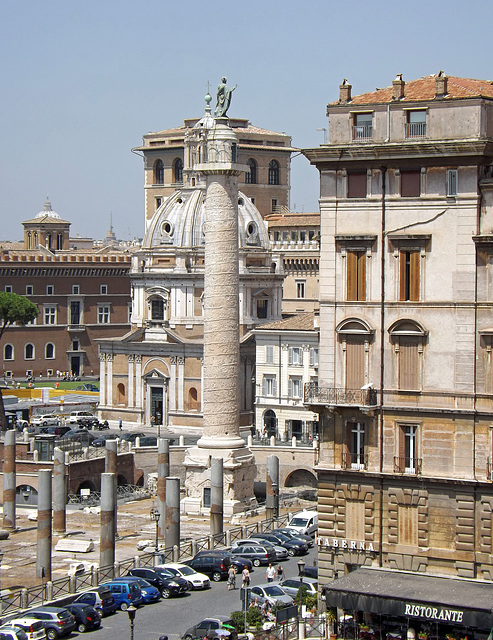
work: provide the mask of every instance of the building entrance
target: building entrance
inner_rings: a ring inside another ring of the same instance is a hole
[[[74,375],[80,376],[81,359],[79,355],[75,356],[71,356],[70,359],[70,372]]]
[[[150,387],[151,395],[151,408],[150,412],[152,417],[154,417],[154,424],[159,425],[163,424],[163,387]]]

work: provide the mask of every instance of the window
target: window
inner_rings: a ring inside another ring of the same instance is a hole
[[[347,453],[344,468],[359,469],[364,469],[366,464],[365,455],[365,424],[358,422],[346,422],[346,445]]]
[[[154,184],[164,184],[164,165],[162,160],[158,159],[155,163],[154,168]]]
[[[72,294],[77,295],[81,294],[80,293],[80,285],[72,285]]]
[[[46,288],[46,295],[54,295],[54,285],[47,285]]]
[[[353,140],[363,140],[372,138],[372,127],[373,113],[356,113],[354,115],[353,136]]]
[[[63,248],[63,235],[62,233],[58,233],[56,237],[57,239],[57,250],[62,250]]]
[[[25,344],[24,352],[24,356],[25,360],[33,360],[35,356],[35,352],[34,345],[30,343]]]
[[[98,307],[98,324],[109,324],[110,322],[110,305],[103,305],[99,304]]]
[[[76,325],[80,324],[81,318],[81,305],[80,301],[71,301],[70,306],[70,325]]]
[[[410,138],[421,137],[426,136],[426,110],[408,110],[407,113],[407,120],[406,137]]]
[[[174,183],[183,183],[183,162],[180,158],[176,158],[173,164],[173,177]]]
[[[416,250],[401,250],[399,255],[400,263],[399,288],[399,300],[404,301],[418,301],[420,297],[420,251]]]
[[[411,171],[401,171],[401,197],[420,197],[421,193],[421,170],[413,170]]]
[[[162,202],[162,197],[156,197],[155,200],[155,210],[156,210],[161,206]]]
[[[55,357],[55,347],[53,343],[47,343],[45,346],[45,359],[54,359]]]
[[[7,292],[13,292],[13,290],[12,285],[5,285],[4,289],[6,293]]]
[[[254,159],[250,158],[247,162],[249,169],[246,173],[245,178],[245,182],[248,184],[257,184],[257,164]]]
[[[72,350],[74,351],[78,351],[80,346],[79,340],[78,339],[74,339],[72,342]]]
[[[14,360],[14,349],[13,345],[9,344],[5,344],[7,345],[4,345],[4,360]]]
[[[108,292],[108,286],[105,284],[101,284],[100,287],[100,292],[102,295],[106,295]]]
[[[417,455],[417,445],[418,427],[415,425],[402,425],[398,427],[399,431],[398,435],[399,439],[399,454],[397,467],[396,471],[400,473],[413,474],[420,472],[420,464]]]
[[[33,294],[33,285],[26,285],[26,296],[32,296]]]
[[[351,250],[347,252],[347,294],[346,299],[349,301],[362,301],[366,300],[366,251],[362,250]]]
[[[257,318],[262,319],[264,319],[268,317],[268,300],[266,299],[257,300],[256,306],[257,308]]]
[[[268,396],[272,397],[276,395],[276,377],[269,375],[264,375],[262,383],[262,392],[264,396]]]
[[[266,354],[266,361],[265,359],[266,364],[274,364],[274,347],[270,345],[265,346]]]
[[[296,284],[297,294],[297,298],[300,299],[305,298],[305,282],[304,280],[302,281],[297,281]]]
[[[300,347],[289,347],[289,352],[288,356],[290,365],[302,365],[303,363],[302,348]]]
[[[269,185],[280,185],[280,167],[279,163],[275,160],[271,160],[269,164],[268,181]]]
[[[57,322],[57,307],[53,305],[45,305],[44,308],[44,324],[47,325],[55,325]]]
[[[288,399],[299,399],[303,397],[303,392],[302,379],[299,377],[289,377],[288,384]]]
[[[278,200],[277,198],[273,198],[272,200],[271,198],[271,212],[277,212],[278,208]]]
[[[319,352],[318,348],[315,348],[311,347],[310,350],[310,366],[313,367],[318,367],[318,356]]]
[[[351,172],[347,174],[347,198],[366,198],[367,194],[367,172]]]
[[[406,320],[402,320],[393,324],[389,331],[392,340],[394,345],[395,359],[395,369],[397,388],[403,390],[410,390],[417,391],[421,389],[422,383],[422,374],[424,345],[427,333],[419,324],[413,321]]]
[[[458,194],[457,190],[458,186],[458,170],[454,169],[447,171],[447,197],[454,197]]]
[[[156,321],[164,321],[165,317],[165,309],[164,300],[161,298],[156,298],[151,300],[151,320]]]

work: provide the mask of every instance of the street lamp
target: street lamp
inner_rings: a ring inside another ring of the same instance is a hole
[[[298,634],[300,640],[304,640],[305,636],[305,627],[302,616],[303,612],[302,605],[303,607],[303,579],[305,567],[305,562],[300,559],[297,564],[298,568],[298,573],[300,580],[300,585],[299,608],[299,625]]]
[[[159,526],[160,514],[159,510],[155,507],[152,507],[150,511],[150,518],[154,521],[156,525],[155,548],[155,553],[158,554],[159,550],[159,542],[158,538],[159,534]]]
[[[128,607],[127,612],[130,623],[130,640],[134,640],[134,622],[137,610],[138,609],[132,604]]]
[[[1,566],[4,554],[3,551],[0,551],[0,568],[1,570]],[[0,591],[1,589],[1,580],[0,582]]]

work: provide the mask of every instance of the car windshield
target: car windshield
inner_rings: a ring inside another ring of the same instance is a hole
[[[156,573],[160,575],[159,576],[167,578],[174,577],[177,575],[170,570],[164,569],[156,569]]]
[[[307,525],[307,519],[305,518],[293,518],[289,524],[292,526],[306,527]]]
[[[282,596],[286,594],[277,586],[269,586],[264,588],[264,592],[269,596]]]
[[[197,572],[190,567],[186,566],[182,567],[180,567],[179,572],[180,573],[183,575],[195,575]]]
[[[277,533],[276,536],[278,538],[282,541],[284,542],[289,541],[289,538],[285,535],[281,533]]]

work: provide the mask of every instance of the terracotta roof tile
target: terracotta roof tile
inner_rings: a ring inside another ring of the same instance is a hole
[[[315,330],[314,323],[315,313],[311,312],[306,313],[301,313],[282,320],[264,324],[258,327],[257,330],[272,330],[311,331]]]
[[[269,228],[285,227],[320,226],[320,214],[316,213],[301,214],[297,213],[295,214],[274,215],[266,219]]]

